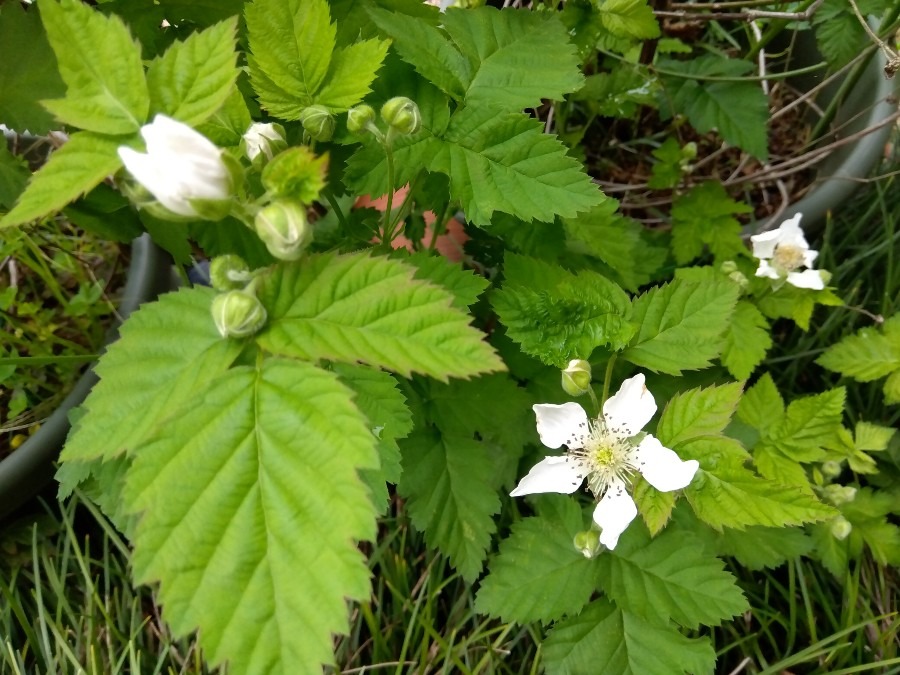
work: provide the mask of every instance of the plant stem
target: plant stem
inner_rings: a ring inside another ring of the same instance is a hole
[[[760,50],[766,47],[774,38],[778,36],[781,32],[791,21],[797,19],[781,19],[777,20],[773,20],[766,30],[761,39],[754,45],[751,48],[747,55],[747,59],[754,59]],[[797,9],[796,14],[802,14],[813,5],[821,2],[821,0],[805,0]]]
[[[338,203],[331,190],[323,190],[322,194],[328,202],[335,213],[341,225],[344,229],[346,231],[348,227],[347,221]]]
[[[617,359],[617,354],[613,353],[609,358],[605,372],[602,394],[604,401],[608,400],[611,380],[614,365]]]

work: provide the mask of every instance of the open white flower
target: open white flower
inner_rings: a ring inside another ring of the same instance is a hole
[[[825,284],[820,271],[811,269],[796,271],[803,267],[810,268],[818,255],[817,251],[811,250],[799,225],[803,214],[799,213],[784,222],[777,229],[751,237],[753,256],[761,260],[755,276],[779,280],[785,280],[795,287],[816,290],[824,290]]]
[[[190,201],[195,200],[224,201],[230,197],[232,186],[232,177],[222,158],[222,150],[204,136],[189,126],[159,113],[151,123],[143,126],[140,131],[145,141],[147,153],[140,153],[126,146],[119,147],[118,153],[128,171],[169,211],[185,217],[194,217],[199,215]]]
[[[637,471],[657,490],[667,492],[687,487],[699,467],[697,460],[682,461],[674,451],[665,447],[654,436],[647,434],[637,435],[653,416],[657,407],[652,395],[646,387],[644,375],[639,374],[623,382],[618,392],[603,404],[603,416],[597,419],[589,419],[583,408],[576,403],[534,405],[538,430],[542,443],[549,448],[567,447],[567,454],[560,456],[548,456],[533,467],[512,492],[511,496],[551,492],[570,494],[576,491],[586,478],[588,488],[599,501],[593,513],[593,519],[601,529],[600,542],[610,549],[614,549],[620,536],[637,514],[637,508],[627,489],[632,475]]]

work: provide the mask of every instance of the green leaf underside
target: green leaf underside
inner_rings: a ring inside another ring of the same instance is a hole
[[[752,303],[742,300],[737,303],[732,319],[725,333],[721,359],[732,376],[739,380],[745,380],[762,361],[772,344],[768,321]]]
[[[337,255],[324,254],[306,258],[302,264],[281,264],[264,280],[260,295],[269,317],[268,326],[256,336],[259,344],[272,353],[303,359],[329,359],[354,363],[360,361],[407,375],[418,372],[444,380],[449,376],[466,377],[485,372],[505,370],[503,363],[477,330],[468,325],[468,315],[452,307],[452,297],[448,291],[414,278],[415,269],[399,261],[362,254]]]
[[[40,8],[48,39],[57,57],[60,74],[67,87],[66,97],[45,102],[46,107],[62,121],[75,127],[103,134],[126,134],[136,132],[146,120],[149,109],[149,95],[142,65],[140,48],[120,18],[114,15],[106,16],[77,0],[47,1]],[[116,63],[114,68],[103,65]]]
[[[513,525],[511,534],[501,543],[499,554],[490,562],[490,573],[481,583],[475,608],[481,612],[510,621],[522,623],[557,620],[566,615],[577,613],[589,600],[600,581],[598,567],[575,549],[573,539],[576,533],[584,528],[583,516],[576,500],[566,497],[545,497],[543,503],[549,508],[541,508],[539,516],[526,518]]]
[[[679,675],[683,673],[690,675],[712,672],[717,657],[708,639],[688,639],[670,625],[651,624],[632,614],[622,611],[606,599],[601,598],[591,603],[577,616],[558,623],[543,644],[543,660],[548,675]]]
[[[16,205],[0,222],[0,229],[25,223],[55,212],[96,186],[108,176],[116,172],[121,165],[117,152],[118,147],[129,142],[131,137],[110,137],[88,132],[79,132],[72,135],[62,147],[51,155],[49,161],[34,174]]]
[[[209,308],[215,292],[210,289],[197,288],[164,295],[157,302],[146,305],[130,316],[120,329],[121,336],[100,359],[96,368],[100,381],[92,390],[84,405],[88,412],[76,425],[62,453],[62,460],[86,460],[98,458],[111,458],[134,449],[149,438],[170,418],[184,416],[184,406],[230,366],[241,350],[242,342],[234,340],[223,340],[215,327]]]
[[[152,112],[165,114],[193,126],[203,122],[223,105],[233,89],[237,76],[235,45],[236,17],[215,25],[203,31],[191,34],[185,41],[175,43],[161,56],[151,62],[147,72],[147,80],[150,93]]]
[[[681,375],[682,371],[706,368],[721,352],[722,336],[728,325],[740,292],[739,286],[726,279],[714,279],[702,282],[676,280],[652,289],[633,301],[633,321],[640,326],[629,348],[623,352],[623,357],[634,364],[671,375]]]
[[[241,366],[219,376],[205,395],[136,452],[125,494],[131,511],[143,513],[136,532],[133,565],[139,583],[158,581],[166,620],[178,636],[199,628],[200,643],[213,666],[228,660],[231,671],[275,675],[319,671],[322,663],[332,663],[332,634],[348,632],[347,599],[364,600],[369,594],[369,572],[356,542],[374,538],[376,514],[356,470],[377,466],[373,437],[351,399],[353,394],[334,375],[305,363],[272,358],[258,370]]]
[[[628,530],[615,550],[597,559],[601,574],[603,588],[617,606],[651,621],[671,619],[683,626],[696,629],[701,625],[716,625],[748,608],[748,604],[732,575],[724,571],[722,562],[705,551],[701,543],[688,533],[668,530],[651,541],[644,528],[633,527]]]
[[[401,443],[403,473],[399,486],[400,494],[408,499],[407,508],[413,525],[424,534],[429,545],[438,548],[466,580],[473,581],[481,571],[496,526],[491,517],[500,510],[500,502],[493,485],[492,464],[488,446],[468,436],[445,434],[439,436],[428,432],[416,432]]]
[[[719,436],[729,423],[741,396],[741,384],[731,383],[700,389],[694,389],[678,394],[671,399],[664,410],[657,427],[656,436],[666,447],[673,448],[684,441],[701,436]]]

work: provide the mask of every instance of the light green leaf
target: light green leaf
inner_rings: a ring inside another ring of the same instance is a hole
[[[371,91],[370,86],[387,53],[389,43],[381,40],[365,40],[335,51],[333,55],[325,83],[314,97],[315,104],[324,106],[334,113],[345,111],[357,104]]]
[[[49,161],[34,174],[15,207],[0,220],[0,229],[25,223],[55,212],[89,191],[110,175],[116,172],[121,165],[116,149],[121,145],[127,145],[132,139],[128,137],[112,137],[86,132],[80,132],[72,135],[62,147],[51,155]]]
[[[546,364],[562,368],[573,358],[587,359],[595,348],[606,345],[619,350],[633,334],[633,327],[629,320],[631,308],[628,296],[615,284],[599,274],[587,270],[572,274],[556,266],[522,256],[507,254],[506,261],[507,280],[502,290],[492,296],[493,304],[510,337],[521,345],[523,351],[542,360]],[[528,285],[517,285],[516,279],[528,279]]]
[[[200,32],[193,33],[184,41],[175,43],[162,55],[151,62],[147,72],[147,80],[151,102],[151,112],[165,114],[193,126],[203,122],[221,107],[232,92],[238,75],[236,64],[235,42],[236,18],[231,18]]]
[[[745,392],[738,406],[737,417],[742,421],[760,431],[762,435],[767,435],[771,429],[780,424],[785,414],[785,406],[782,398],[775,385],[770,373],[764,373],[756,383]]]
[[[713,436],[709,437],[697,437],[680,443],[676,453],[684,460],[694,459],[698,461],[702,469],[716,474],[736,471],[740,472],[746,463],[750,461],[751,456],[738,441],[732,438],[720,436]]]
[[[721,360],[733,377],[739,380],[746,380],[757,366],[761,363],[772,344],[768,321],[752,303],[740,299],[737,304],[732,319],[725,333]]]
[[[644,522],[652,536],[657,535],[667,524],[671,516],[678,495],[675,491],[661,492],[652,487],[643,477],[639,476],[632,482],[632,497]]]
[[[352,394],[335,376],[312,365],[273,358],[258,369],[240,366],[220,375],[202,397],[162,429],[157,438],[135,449],[125,496],[132,512],[143,512],[135,534],[134,573],[139,583],[161,582],[159,595],[167,622],[177,636],[199,629],[201,647],[213,667],[227,661],[234,672],[284,674],[319,671],[321,664],[332,663],[332,635],[348,633],[347,600],[365,600],[370,593],[369,572],[356,542],[375,538],[375,511],[356,471],[377,466],[373,439],[364,418],[351,402]]]
[[[440,286],[452,292],[454,297],[454,306],[463,310],[474,304],[478,298],[490,284],[488,280],[478,274],[473,270],[466,269],[460,264],[454,263],[439,255],[430,255],[425,250],[404,258],[404,261],[416,267],[415,278],[430,282]]]
[[[872,381],[883,377],[900,368],[900,337],[892,340],[886,335],[873,328],[864,328],[854,334],[846,337],[831,347],[815,361],[823,367],[862,382]]]
[[[855,446],[859,451],[874,452],[885,450],[893,437],[898,431],[894,428],[882,426],[863,421],[859,421],[855,428]]]
[[[403,473],[398,489],[401,495],[408,499],[407,508],[413,525],[424,534],[429,545],[438,548],[466,580],[473,581],[482,570],[483,562],[496,527],[492,517],[501,507],[493,484],[492,461],[486,445],[468,436],[430,433],[417,431],[401,442]]]
[[[816,556],[822,563],[824,567],[842,581],[849,567],[849,543],[848,539],[840,540],[834,537],[828,523],[812,525],[809,529],[810,535],[814,543],[814,551]]]
[[[603,0],[598,7],[603,26],[614,36],[642,40],[660,37],[660,30],[652,9],[645,0]]]
[[[656,436],[666,447],[673,448],[684,441],[701,436],[719,436],[729,423],[741,396],[742,388],[738,382],[723,385],[692,389],[675,395],[666,405],[657,427]]]
[[[126,134],[136,132],[148,118],[149,96],[141,59],[140,47],[133,39],[123,21],[115,15],[106,16],[78,0],[47,0],[39,7],[49,41],[57,57],[60,74],[67,87],[66,98],[44,101],[45,106],[66,124],[102,134]]]
[[[753,450],[753,462],[759,474],[764,477],[788,485],[796,487],[807,493],[811,493],[811,487],[806,471],[798,459],[794,456],[786,453],[768,441],[764,441],[756,446]],[[804,453],[802,461],[807,462],[817,462],[825,459],[825,452],[819,448],[815,448]]]
[[[885,399],[885,403],[891,405],[900,403],[900,369],[892,373],[885,381],[883,388]]]
[[[672,245],[676,260],[681,266],[702,255],[705,245],[709,247],[717,260],[733,259],[745,254],[746,247],[741,237],[742,227],[734,215],[753,211],[748,205],[731,199],[719,181],[706,181],[694,187],[688,192],[675,198],[672,209]]]
[[[454,113],[440,150],[431,162],[429,169],[447,174],[450,178],[452,196],[461,202],[468,218],[477,224],[488,224],[494,211],[501,211],[526,220],[552,221],[557,215],[569,218],[598,204],[605,198],[577,161],[568,155],[564,146],[554,137],[544,134],[541,122],[519,113],[506,113],[488,106],[468,106]]]
[[[620,609],[637,615],[649,621],[672,620],[685,627],[697,629],[700,625],[715,625],[747,609],[748,605],[733,576],[725,571],[721,561],[708,553],[696,538],[688,532],[669,530],[652,540],[643,528],[633,526],[628,529],[615,549],[597,558],[603,589]]]
[[[221,107],[217,110],[202,124],[196,125],[196,130],[218,145],[224,147],[234,147],[239,145],[241,138],[252,122],[249,111],[243,96],[237,88],[232,88],[231,92]],[[210,252],[204,249],[207,254]]]
[[[630,347],[623,352],[623,357],[634,364],[671,375],[681,375],[682,371],[705,368],[721,353],[722,336],[729,323],[741,289],[726,278],[702,282],[676,280],[650,290],[633,301],[633,320],[639,327]]]
[[[641,106],[656,107],[659,85],[657,77],[644,66],[619,61],[611,71],[592,74],[585,79],[585,85],[574,94],[571,99],[586,102],[589,108],[602,116],[632,119]]]
[[[415,269],[398,261],[361,254],[311,256],[298,264],[281,264],[264,280],[259,297],[267,308],[269,319],[267,326],[257,337],[259,344],[272,353],[309,360],[328,359],[354,363],[359,361],[407,375],[417,371],[444,381],[448,376],[465,377],[506,368],[478,330],[468,325],[469,316],[452,307],[453,298],[448,291],[413,278]]]
[[[707,638],[689,639],[670,626],[647,622],[632,614],[619,610],[604,597],[591,603],[577,616],[558,623],[543,644],[543,660],[548,675],[679,675],[699,675],[712,672],[717,657]]]
[[[500,618],[505,622],[514,621],[521,623],[556,620],[567,614],[575,614],[587,604],[600,581],[598,566],[577,551],[573,543],[574,536],[585,528],[583,516],[577,502],[569,497],[542,497],[539,515],[521,520],[513,525],[511,534],[500,543],[500,552],[491,560],[489,575],[482,581],[476,600],[476,611]]]
[[[770,430],[769,439],[785,454],[796,461],[816,461],[822,448],[832,446],[838,443],[837,433],[840,429],[846,391],[842,386],[816,395],[804,397],[791,402],[788,407],[784,419],[775,427]]]
[[[221,339],[210,314],[210,305],[215,294],[212,289],[196,288],[163,295],[159,301],[143,306],[130,316],[120,329],[120,337],[100,359],[95,369],[100,379],[84,403],[87,412],[75,426],[62,453],[62,460],[109,458],[131,451],[154,434],[168,418],[182,416],[184,407],[230,366],[244,346],[241,341]]]
[[[766,568],[776,568],[788,560],[809,554],[813,547],[813,541],[801,528],[784,528],[750,527],[742,531],[727,529],[720,535],[718,545],[721,553],[736,558],[743,566],[753,570],[760,570]]]

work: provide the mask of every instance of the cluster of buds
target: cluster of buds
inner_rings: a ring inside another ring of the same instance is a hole
[[[411,135],[417,133],[421,128],[422,122],[421,113],[416,103],[408,97],[399,96],[389,99],[382,107],[380,111],[380,117],[387,126],[387,134],[382,133],[375,122],[376,115],[374,109],[364,103],[348,110],[347,127],[351,133],[357,134],[372,133],[381,143],[388,144],[395,135]]]
[[[256,295],[256,286],[255,277],[246,263],[237,255],[226,255],[214,258],[210,264],[210,280],[213,287],[221,293],[213,299],[211,307],[212,316],[218,331],[223,338],[246,338],[258,332],[265,324],[267,317],[266,310]]]
[[[312,229],[308,222],[305,207],[298,202],[286,199],[280,199],[268,205],[257,212],[254,221],[254,229],[269,251],[274,257],[280,260],[292,261],[300,258],[312,239]]]

